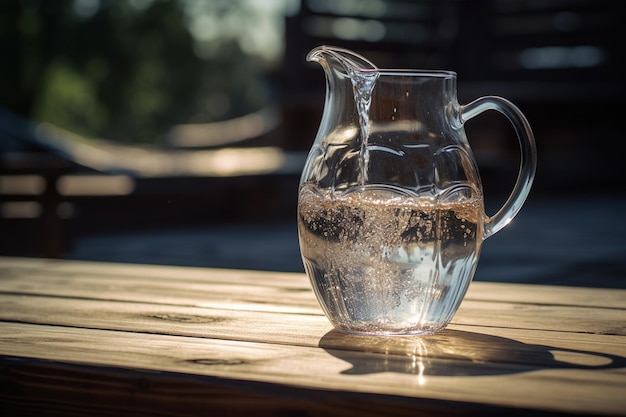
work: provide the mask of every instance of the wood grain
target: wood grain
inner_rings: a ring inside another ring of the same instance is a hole
[[[203,285],[210,281],[213,284],[227,284],[249,286],[259,285],[297,292],[311,289],[308,279],[304,274],[296,273],[199,268],[107,263],[76,261],[69,262],[51,259],[0,257],[0,276],[3,281],[12,278],[26,278],[35,282],[41,282],[38,277],[47,280],[59,280],[71,283],[78,278],[78,283],[90,277],[108,277],[115,282],[132,282],[132,278],[139,278],[140,282],[146,280],[157,285],[161,280],[170,285],[175,281],[182,286],[197,284]],[[507,291],[502,291],[502,283],[472,282],[466,296],[467,300],[555,305],[563,305],[626,309],[626,290],[615,289],[611,290],[603,289],[550,286],[523,284],[506,284]]]
[[[347,415],[351,416],[398,415],[506,415],[545,414],[626,415],[626,291],[474,282],[448,330],[433,336],[374,337],[350,335],[334,331],[320,309],[304,274],[114,264],[0,257],[0,403],[4,415],[216,415]]]
[[[375,353],[257,343],[146,334],[11,323],[0,323],[3,342],[0,346],[0,354],[15,356],[10,346],[21,346],[21,355],[60,362],[144,370],[227,379],[231,385],[237,381],[260,382],[318,390],[344,391],[399,396],[417,400],[423,399],[553,411],[575,412],[588,411],[617,415],[625,410],[624,387],[624,374],[605,369],[588,369],[573,365],[566,369],[558,364],[537,366],[494,362],[477,365],[463,359],[424,359],[403,355],[382,355]],[[601,398],[590,396],[589,390],[603,394]]]
[[[255,285],[242,285],[236,282],[228,284],[218,283],[214,284],[207,279],[202,283],[183,283],[173,280],[152,282],[149,278],[115,279],[86,273],[76,277],[38,276],[16,277],[2,281],[2,292],[15,295],[70,298],[77,300],[97,300],[235,310],[241,311],[276,312],[323,316],[322,312],[310,288],[293,288],[267,287],[259,283]],[[468,297],[462,304],[453,320],[456,324],[536,329],[539,317],[542,330],[578,332],[590,332],[604,334],[626,335],[625,309],[615,308],[595,308],[586,306],[556,305],[530,302],[533,298],[533,292],[527,291],[526,303],[479,301]],[[473,283],[479,290],[482,283]]]
[[[271,312],[191,307],[77,299],[67,299],[60,303],[57,297],[0,295],[0,321],[112,330],[131,331],[146,333],[273,343],[306,346],[317,346],[321,338],[333,329],[324,315],[286,314],[280,311]],[[535,343],[539,340],[553,340],[552,347],[559,348],[565,346],[589,350],[589,343],[594,344],[593,349],[599,352],[626,356],[626,344],[621,345],[610,342],[617,339],[607,335],[567,332],[579,337],[554,336],[545,324],[541,329],[531,329],[520,327],[515,323],[507,323],[507,316],[500,321],[500,326],[480,325],[481,322],[491,323],[490,312],[482,315],[479,307],[460,311],[457,322],[472,321],[472,325],[462,324],[450,327],[462,331],[475,333],[477,326],[483,334],[489,327],[498,331],[490,334],[509,338],[513,333],[516,339],[524,343]],[[395,348],[390,342],[377,350],[372,350],[378,340],[392,341],[403,350],[402,341],[415,341],[413,336],[385,338],[352,337],[343,335],[336,340],[344,342],[346,349],[368,349],[372,351],[389,352]],[[470,345],[477,353],[483,352],[494,341],[489,341],[478,347]],[[433,344],[441,344],[438,334],[417,340],[434,340]],[[612,320],[619,322],[621,313],[612,311],[615,316]],[[559,326],[558,316],[554,323],[562,333],[565,326]],[[566,341],[563,346],[557,343],[564,337]]]

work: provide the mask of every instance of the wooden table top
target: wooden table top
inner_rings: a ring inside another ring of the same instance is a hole
[[[320,309],[305,274],[117,264],[19,258],[0,258],[0,410],[2,415],[144,415],[177,416],[206,415],[351,416],[440,415],[556,415],[567,414],[626,415],[626,290],[614,290],[474,282],[450,327],[438,335],[378,337],[348,335],[334,331]]]

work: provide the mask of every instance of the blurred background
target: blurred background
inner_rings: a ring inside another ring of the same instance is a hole
[[[382,68],[450,69],[458,73],[459,102],[464,103],[483,95],[502,95],[518,105],[532,124],[538,145],[539,166],[530,199],[512,224],[485,243],[476,279],[483,280],[626,288],[625,162],[623,153],[626,89],[621,28],[623,13],[618,0],[428,0],[5,0],[0,5],[0,255],[35,256],[106,261],[292,271],[302,271],[296,232],[295,213],[299,174],[319,124],[325,93],[323,70],[305,61],[306,52],[322,43],[346,47],[364,55]],[[487,113],[465,125],[483,179],[488,213],[492,215],[505,200],[514,183],[518,165],[518,146],[511,127],[501,115]]]

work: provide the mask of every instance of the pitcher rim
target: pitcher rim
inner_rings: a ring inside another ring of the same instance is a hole
[[[417,76],[437,78],[457,78],[457,72],[450,70],[440,70],[418,69],[413,69],[393,68],[389,69],[379,68],[375,69],[361,68],[357,71],[365,73],[378,73],[379,75],[390,76]]]
[[[457,74],[455,71],[440,69],[414,69],[392,68],[391,69],[379,68],[374,64],[365,58],[347,49],[341,47],[326,45],[320,45],[309,51],[306,57],[306,61],[311,61],[320,62],[320,54],[329,54],[336,57],[338,53],[346,53],[357,57],[359,61],[366,63],[371,67],[364,67],[352,66],[352,69],[365,73],[378,73],[378,75],[393,76],[419,76],[435,78],[457,78]]]

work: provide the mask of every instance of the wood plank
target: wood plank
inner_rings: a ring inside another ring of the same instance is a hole
[[[0,290],[9,291],[14,290],[9,281],[18,279],[23,282],[27,280],[39,285],[54,284],[64,285],[69,282],[73,283],[90,277],[94,279],[111,279],[110,285],[116,282],[128,282],[156,284],[162,282],[166,284],[177,283],[187,286],[194,283],[202,285],[210,283],[236,285],[248,285],[286,289],[305,292],[311,288],[307,277],[301,273],[293,273],[164,266],[56,260],[35,258],[22,258],[0,257]],[[626,290],[548,286],[524,284],[472,282],[466,296],[467,300],[555,305],[579,306],[626,309]]]
[[[116,367],[174,373],[215,378],[212,382],[221,386],[262,382],[284,387],[293,387],[331,393],[339,405],[352,406],[350,392],[397,396],[415,400],[407,403],[417,408],[423,399],[451,402],[451,407],[467,404],[518,408],[588,414],[623,415],[626,405],[624,374],[611,369],[585,369],[578,366],[544,365],[535,367],[505,363],[475,363],[464,358],[450,359],[424,358],[414,355],[388,355],[340,350],[196,338],[13,323],[0,323],[0,354],[15,357],[30,357],[66,363],[87,364],[91,367]],[[380,399],[380,407],[364,415],[381,414],[386,401]],[[86,389],[78,385],[71,385],[74,392]],[[150,374],[145,372],[144,377],[149,382]],[[8,388],[2,388],[6,396]]]
[[[266,310],[314,314],[322,314],[310,286],[293,287],[269,286],[261,283],[245,285],[238,282],[230,283],[214,282],[209,274],[204,282],[180,282],[174,278],[169,280],[152,280],[147,277],[113,277],[94,274],[58,275],[42,271],[35,275],[16,275],[0,278],[0,292],[15,294],[34,295],[44,295],[60,297],[107,300],[195,306],[203,306],[261,311]]]
[[[612,335],[626,335],[626,312],[621,309],[602,309],[587,307],[556,306],[536,304],[506,303],[497,303],[468,300],[463,301],[452,322],[458,324],[514,328],[521,329],[534,329],[555,331],[578,332]]]
[[[339,397],[331,390],[313,390],[291,386],[234,381],[216,378],[191,376],[162,372],[149,372],[133,369],[105,368],[90,368],[86,370],[82,366],[25,360],[9,360],[5,365],[0,357],[0,401],[3,406],[3,417],[31,415],[36,416],[46,415],[87,416],[170,416],[174,417],[209,416],[333,416],[356,417],[377,415],[414,417],[435,415],[450,416],[451,403],[426,400],[419,401],[419,411],[414,400],[399,397],[345,392]],[[485,411],[505,413],[509,410],[484,405],[462,404],[463,415],[484,415]],[[20,387],[19,392],[13,392],[3,395],[2,388],[10,385]],[[70,390],[66,388],[68,383],[78,388]]]
[[[572,360],[596,360],[590,364],[601,365],[626,356],[626,337],[596,334],[546,331],[539,329],[519,330],[515,326],[491,327],[475,325],[451,325],[450,331],[426,337],[402,336],[385,338],[347,335],[334,331],[324,316],[310,315],[224,310],[217,309],[88,300],[61,300],[45,297],[0,295],[0,321],[70,327],[147,333],[314,347],[321,346],[335,349],[356,350],[371,352],[405,354],[419,350],[422,356],[445,358],[468,358],[474,362],[496,361],[527,364],[523,361],[536,360],[527,353],[532,352],[540,345],[546,345],[545,350],[551,349],[580,356]],[[545,360],[552,361],[552,355],[543,353],[536,358],[538,364]]]
[[[119,280],[87,275],[83,276],[51,279],[45,277],[22,279],[16,278],[0,279],[0,294],[11,295],[39,295],[55,298],[59,297],[88,300],[116,301],[220,309],[293,313],[323,316],[322,312],[311,290],[306,288],[298,289],[234,284],[188,283],[181,285],[175,281],[164,281],[150,282],[145,279]],[[600,334],[626,335],[625,311],[618,309],[544,305],[531,303],[522,304],[465,299],[453,319],[456,324],[533,329],[574,332],[592,332]],[[4,300],[19,303],[19,298]],[[44,305],[54,304],[54,300]],[[27,297],[20,302],[27,302]],[[28,310],[25,306],[21,311]]]
[[[546,285],[537,285],[514,283],[473,282],[466,295],[466,299],[486,301],[518,303],[528,303],[559,306],[580,306],[606,308],[626,309],[626,290],[620,289],[591,288],[587,287],[573,287]]]
[[[167,282],[204,283],[208,281],[216,283],[224,283],[244,285],[262,285],[271,287],[292,288],[311,288],[307,277],[302,273],[296,273],[265,271],[174,266],[133,264],[118,263],[36,258],[0,257],[0,277],[18,276],[23,277],[44,276],[59,277],[89,276],[123,280],[136,278],[141,279],[147,279],[151,282],[163,281]]]
[[[251,271],[204,269],[199,268],[147,267],[139,265],[103,264],[82,262],[64,262],[33,259],[34,267],[29,265],[28,260],[0,258],[0,292],[20,294],[36,294],[91,299],[101,299],[196,306],[205,306],[262,311],[269,309],[297,313],[322,314],[306,277],[302,274],[293,274]],[[268,306],[269,300],[282,300]]]

